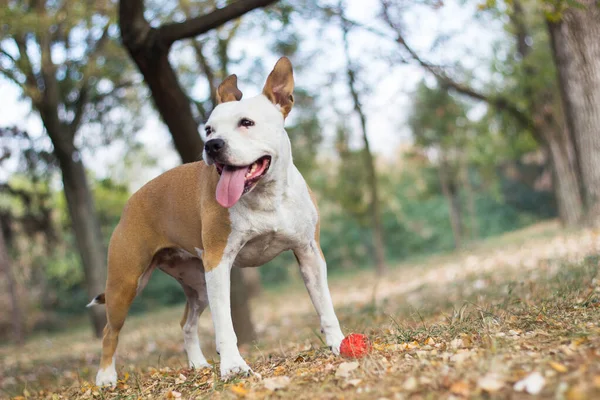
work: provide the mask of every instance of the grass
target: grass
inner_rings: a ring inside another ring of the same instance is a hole
[[[169,308],[129,318],[122,333],[118,357],[119,383],[116,389],[98,389],[92,383],[98,362],[100,342],[90,339],[89,331],[80,329],[34,338],[21,349],[8,346],[0,347],[0,397],[86,399],[189,398],[390,398],[422,399],[491,398],[529,398],[539,388],[538,398],[600,399],[600,285],[598,279],[600,238],[591,231],[561,233],[547,227],[513,233],[457,254],[434,256],[395,267],[384,281],[378,281],[366,271],[347,277],[337,276],[330,282],[337,312],[345,332],[363,332],[371,338],[374,348],[368,356],[357,361],[334,357],[324,346],[318,330],[318,320],[303,288],[297,284],[266,292],[251,305],[260,340],[242,347],[242,353],[258,376],[223,382],[218,378],[218,358],[215,353],[210,316],[202,315],[200,330],[204,353],[214,360],[213,368],[196,371],[187,370],[178,321],[183,307]],[[531,384],[522,391],[514,390],[520,381]]]

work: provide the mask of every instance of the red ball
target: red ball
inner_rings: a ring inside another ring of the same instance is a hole
[[[340,354],[345,357],[352,358],[359,358],[363,357],[368,354],[371,350],[371,344],[367,336],[362,334],[352,333],[343,339],[340,346]]]

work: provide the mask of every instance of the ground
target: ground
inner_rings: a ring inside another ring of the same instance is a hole
[[[377,280],[370,271],[330,277],[332,295],[345,333],[358,332],[369,335],[374,349],[363,359],[351,360],[333,356],[325,347],[313,309],[299,279],[282,288],[268,291],[252,302],[252,311],[260,338],[255,344],[241,348],[244,356],[257,375],[222,383],[218,377],[218,363],[209,313],[202,316],[200,332],[206,356],[214,360],[213,368],[196,371],[187,369],[179,323],[183,306],[130,317],[122,333],[118,356],[119,385],[113,389],[99,389],[92,384],[99,357],[100,341],[92,338],[87,328],[33,338],[22,349],[0,346],[0,396],[22,398],[74,399],[203,398],[352,398],[395,399],[528,398],[579,399],[600,398],[600,274],[600,232],[590,231],[563,232],[555,224],[547,223],[474,245],[463,252],[424,258],[395,266],[384,280]]]

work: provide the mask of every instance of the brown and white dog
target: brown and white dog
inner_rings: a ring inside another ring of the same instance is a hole
[[[293,75],[291,63],[287,58],[281,58],[270,73],[261,95],[243,101],[235,74],[226,78],[217,90],[218,103],[206,124],[206,141],[202,161],[177,167],[150,181],[131,197],[111,238],[108,253],[108,275],[105,294],[98,295],[88,306],[105,303],[108,321],[104,331],[101,362],[96,381],[97,386],[116,385],[115,353],[119,334],[132,302],[145,286],[153,270],[159,268],[179,281],[188,300],[181,324],[190,367],[200,368],[209,366],[200,348],[197,328],[198,318],[206,306],[210,305],[216,336],[216,346],[221,358],[220,371],[222,378],[251,371],[239,352],[232,322],[230,304],[230,273],[232,267],[255,267],[263,265],[284,251],[293,250],[308,291],[319,317],[327,345],[337,354],[344,337],[334,310],[327,283],[326,263],[319,242],[319,217],[316,203],[305,181],[293,163],[290,141],[284,127],[284,121],[293,106]]]

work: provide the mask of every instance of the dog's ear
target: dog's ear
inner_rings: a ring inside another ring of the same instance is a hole
[[[294,100],[293,96],[294,82],[292,65],[288,57],[282,57],[277,62],[273,70],[269,75],[263,90],[263,94],[274,104],[279,106],[285,119],[293,107]]]
[[[217,90],[216,96],[217,100],[217,105],[225,102],[237,101],[241,100],[243,95],[241,91],[237,88],[237,75],[233,74],[227,77],[219,86]]]

